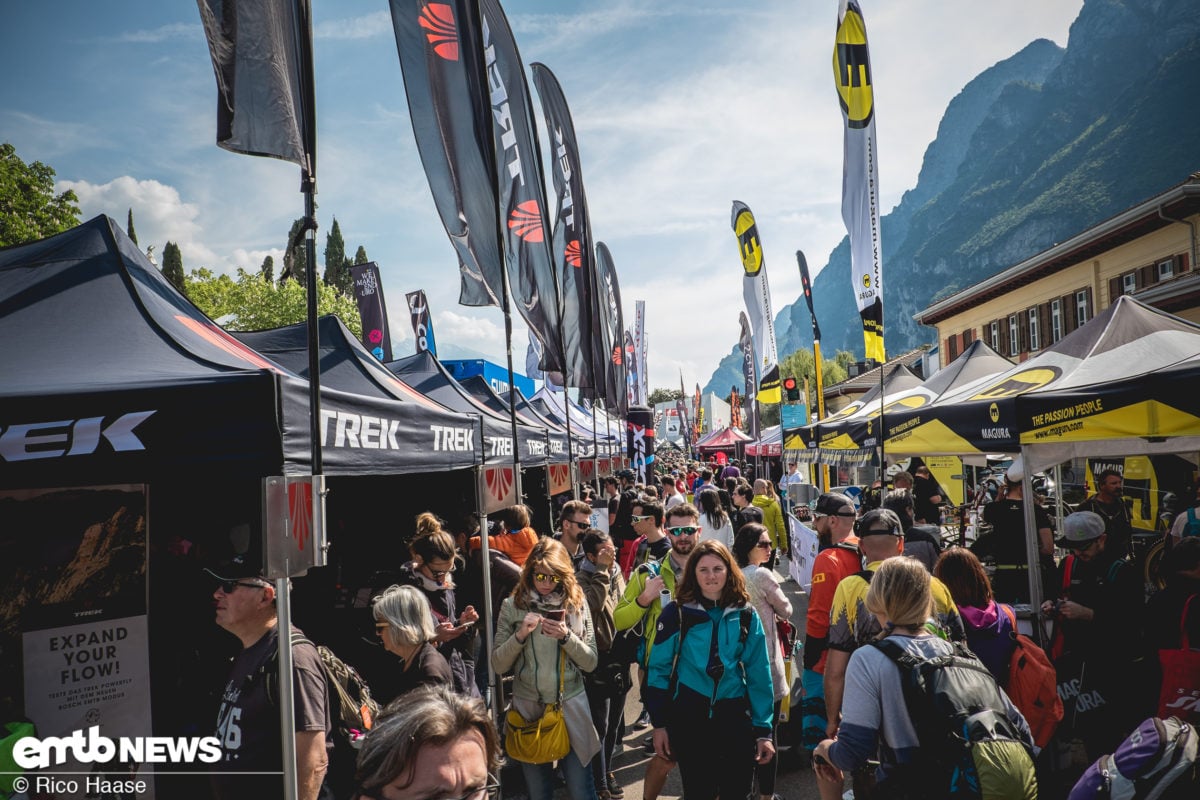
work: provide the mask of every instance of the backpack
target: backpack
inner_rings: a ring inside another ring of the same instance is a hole
[[[1181,533],[1181,538],[1192,536],[1200,536],[1200,517],[1197,516],[1197,508],[1193,507],[1188,509],[1186,513],[1187,521]]]
[[[344,662],[326,646],[313,644],[302,632],[293,630],[290,635],[290,642],[293,649],[300,644],[307,643],[315,647],[327,682],[333,731],[334,747],[325,781],[339,798],[353,789],[353,779],[357,754],[362,738],[372,726],[381,706],[373,698],[366,683],[355,669]],[[261,669],[266,679],[267,696],[272,705],[278,706],[278,652],[274,650]]]
[[[1096,798],[1163,800],[1179,800],[1195,798],[1200,790],[1200,780],[1197,773],[1197,753],[1198,745],[1196,729],[1174,717],[1165,720],[1153,717],[1142,722],[1117,748],[1113,754],[1102,756],[1083,773],[1070,792],[1067,800],[1080,800]]]
[[[1050,650],[1049,655],[1054,662],[1058,662],[1066,653],[1066,640],[1059,620],[1056,615],[1050,642]],[[1062,598],[1069,599],[1074,567],[1076,556],[1072,554],[1066,556],[1062,562]],[[1103,584],[1112,584],[1120,570],[1127,562],[1124,558],[1117,558],[1110,565],[1103,579]]]
[[[921,744],[916,761],[897,768],[886,782],[890,797],[925,798],[1036,799],[1037,793],[1035,770],[1030,749],[1006,714],[1003,695],[990,672],[962,643],[952,643],[953,653],[927,659],[910,653],[892,639],[871,643],[900,668],[905,705]]]
[[[1013,703],[1025,718],[1031,730],[1035,745],[1043,749],[1050,741],[1064,714],[1064,704],[1057,690],[1057,677],[1055,668],[1043,649],[1026,636],[1017,632],[1017,621],[1011,608],[998,604],[1010,619],[1015,645],[1009,664],[1008,678],[1004,688]]]

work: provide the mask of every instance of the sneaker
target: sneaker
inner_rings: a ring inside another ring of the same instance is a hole
[[[650,725],[650,719],[648,715],[648,711],[643,710],[635,722],[633,723],[632,728],[636,730],[644,729]]]
[[[654,754],[655,750],[654,751],[653,735],[645,737],[643,741],[642,746],[645,751],[650,754]]]
[[[624,791],[618,782],[614,772],[609,772],[607,775],[607,791],[609,796],[615,800],[621,800],[624,796]]]

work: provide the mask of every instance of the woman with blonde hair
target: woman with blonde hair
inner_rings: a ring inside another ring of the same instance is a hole
[[[513,673],[512,706],[527,721],[532,722],[542,717],[546,706],[560,701],[571,750],[559,762],[571,800],[597,800],[590,764],[600,748],[584,686],[583,674],[594,670],[599,658],[589,609],[566,549],[555,539],[542,538],[534,545],[524,563],[519,583],[501,605],[491,663],[493,670]],[[553,764],[521,763],[531,800],[552,800],[555,786]]]
[[[433,645],[436,634],[428,601],[418,588],[412,586],[392,585],[373,599],[372,609],[376,624],[376,631],[386,650],[401,658],[401,677],[397,687],[397,697],[424,685],[453,685],[453,676],[446,660]]]
[[[755,764],[767,764],[775,756],[772,735],[774,692],[763,625],[751,604],[745,581],[727,546],[709,539],[696,545],[676,586],[675,600],[662,610],[650,659],[644,699],[654,727],[653,742],[658,757],[679,762],[684,796],[691,800],[748,797]]]
[[[883,639],[853,651],[847,669],[841,721],[835,738],[822,740],[812,755],[821,779],[841,782],[843,772],[856,770],[878,757],[876,796],[881,798],[942,797],[950,793],[952,781],[965,777],[937,757],[944,750],[938,743],[950,737],[925,722],[938,714],[915,705],[911,711],[906,701],[905,678],[897,658],[904,657],[922,663],[942,657],[955,656],[943,669],[967,669],[978,679],[958,682],[958,700],[972,708],[974,725],[991,725],[1000,740],[988,744],[996,770],[981,779],[980,794],[990,800],[1036,800],[1037,786],[1032,757],[1032,737],[1026,721],[990,677],[980,661],[965,648],[932,635],[926,624],[934,607],[930,575],[922,564],[906,557],[885,559],[874,573],[864,603],[883,628]],[[940,722],[948,730],[956,720]]]

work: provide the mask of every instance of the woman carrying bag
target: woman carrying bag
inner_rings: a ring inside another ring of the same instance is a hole
[[[775,740],[783,698],[788,695],[789,685],[786,663],[792,656],[791,651],[785,653],[777,629],[779,620],[790,622],[793,611],[792,605],[780,586],[773,571],[763,566],[770,557],[772,542],[765,526],[751,522],[741,528],[735,540],[733,551],[738,566],[742,569],[751,603],[764,623],[768,655],[773,685],[774,713],[773,742]],[[759,792],[763,800],[773,800],[777,774],[777,758],[766,763],[758,765],[757,770]]]
[[[590,764],[600,747],[584,689],[583,674],[596,668],[598,656],[590,614],[583,593],[576,581],[572,562],[564,547],[554,539],[542,538],[536,543],[522,567],[521,578],[512,595],[502,602],[491,665],[498,673],[513,671],[512,706],[506,718],[509,728],[505,739],[509,757],[521,763],[531,800],[552,800],[554,789],[553,761],[559,762],[571,800],[597,800]]]
[[[774,694],[764,629],[746,591],[744,578],[724,544],[711,540],[699,543],[688,560],[673,603],[663,609],[649,663],[645,702],[654,725],[653,742],[657,755],[679,762],[685,797],[689,800],[712,800],[716,798],[745,798],[750,791],[754,765],[770,762],[775,752],[771,737]]]

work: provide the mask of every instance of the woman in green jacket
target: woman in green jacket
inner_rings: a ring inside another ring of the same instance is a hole
[[[514,675],[512,705],[528,722],[541,718],[547,704],[557,703],[561,676],[563,713],[572,750],[559,761],[571,800],[597,800],[590,764],[600,747],[584,688],[583,673],[596,669],[598,657],[590,613],[566,549],[556,540],[544,537],[536,543],[523,565],[519,583],[501,605],[491,666],[500,673],[511,671]],[[552,763],[538,764],[521,763],[531,800],[552,800],[555,783]]]

